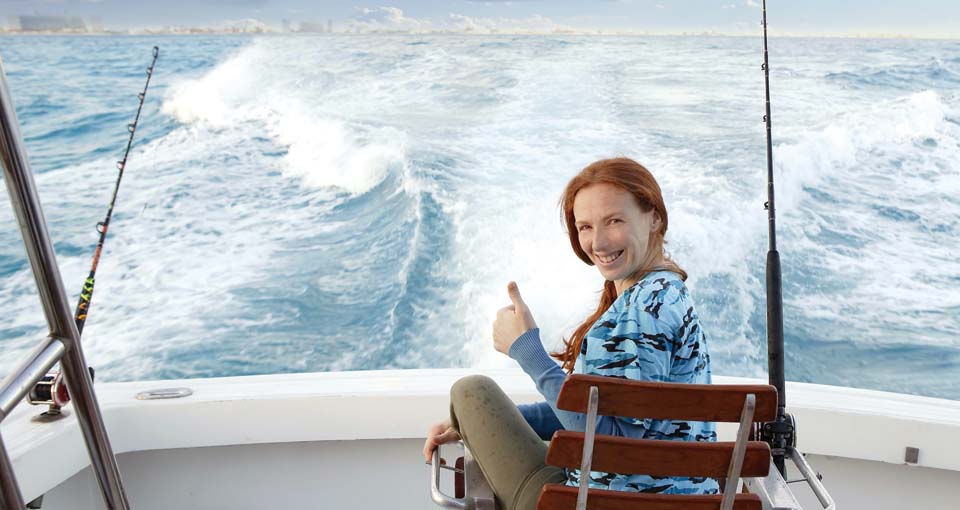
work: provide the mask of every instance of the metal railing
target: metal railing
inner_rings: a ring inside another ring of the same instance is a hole
[[[115,457],[111,448],[79,340],[79,335],[61,278],[21,136],[12,99],[8,88],[2,60],[0,58],[0,153],[5,181],[29,258],[50,332],[49,336],[0,384],[0,422],[4,419],[48,370],[59,361],[91,460],[91,467],[99,483],[107,510],[130,510],[121,481]],[[3,442],[0,437],[0,508],[5,510],[24,509],[25,505]]]

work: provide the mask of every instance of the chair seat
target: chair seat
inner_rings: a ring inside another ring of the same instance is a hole
[[[720,510],[722,495],[683,495],[655,494],[598,489],[589,489],[587,497],[587,510]],[[537,510],[573,510],[576,506],[578,488],[557,484],[548,484],[544,486],[537,504]],[[755,494],[736,494],[733,506],[734,510],[762,510],[761,498]]]

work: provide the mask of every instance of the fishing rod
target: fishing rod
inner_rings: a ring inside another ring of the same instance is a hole
[[[81,335],[87,317],[93,293],[95,282],[95,276],[106,237],[120,185],[133,141],[149,84],[159,53],[159,48],[154,46],[152,52],[153,58],[150,66],[146,68],[147,79],[142,92],[138,94],[139,103],[134,121],[128,125],[129,136],[123,158],[116,163],[118,174],[105,218],[97,224],[96,229],[99,235],[99,239],[95,251],[90,271],[82,289],[75,314],[75,318],[78,331]]]
[[[142,91],[138,95],[139,101],[134,121],[126,126],[129,134],[123,157],[116,164],[118,174],[104,220],[97,223],[96,228],[99,236],[89,273],[83,284],[75,314],[75,320],[79,335],[82,333],[89,311],[95,284],[95,277],[115,205],[120,185],[129,156],[149,85],[159,54],[159,48],[155,45],[152,49],[152,62],[146,69],[146,81]],[[62,382],[61,374],[48,375],[38,382],[28,397],[28,403],[36,405],[50,405],[46,415],[59,415],[61,407],[69,401],[69,395],[65,386]],[[94,370],[90,366],[91,378]]]
[[[765,114],[763,118],[766,131],[767,189],[768,199],[764,206],[768,214],[768,227],[769,247],[766,262],[767,326],[768,371],[769,383],[777,389],[778,397],[777,417],[775,421],[764,423],[761,428],[760,437],[770,444],[774,464],[782,476],[786,479],[785,455],[787,446],[795,446],[795,423],[792,416],[786,413],[784,342],[781,263],[776,241],[776,220],[771,123],[770,88],[767,33],[766,0],[762,1],[763,55],[764,60],[761,67],[764,73],[765,87]]]

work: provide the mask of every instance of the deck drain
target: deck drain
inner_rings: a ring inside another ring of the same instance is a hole
[[[180,388],[166,388],[149,390],[137,393],[135,397],[139,400],[170,399],[187,397],[193,394],[193,391],[188,388],[182,387]]]

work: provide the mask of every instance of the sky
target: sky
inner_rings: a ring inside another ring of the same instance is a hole
[[[17,15],[66,15],[97,19],[103,27],[118,29],[157,27],[168,25],[195,26],[216,26],[223,22],[253,19],[278,29],[283,20],[321,22],[332,20],[335,30],[404,30],[417,31],[470,29],[477,32],[500,31],[549,31],[554,29],[582,31],[625,31],[659,33],[712,32],[732,34],[756,34],[760,17],[759,0],[373,0],[369,2],[349,0],[0,0],[0,21],[9,26]],[[785,35],[900,35],[922,37],[960,38],[960,0],[771,0],[768,4],[769,28]]]

